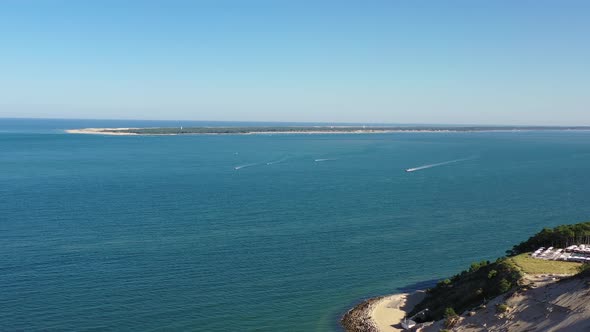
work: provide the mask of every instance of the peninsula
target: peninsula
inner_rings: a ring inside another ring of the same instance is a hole
[[[165,127],[143,128],[99,128],[69,129],[65,132],[76,134],[128,135],[180,135],[203,134],[232,134],[236,135],[259,134],[348,134],[358,133],[360,134],[379,133],[414,132],[474,132],[497,131],[530,131],[549,130],[553,131],[564,130],[590,130],[590,127],[586,126],[561,127],[559,126],[263,126],[241,127]]]
[[[502,257],[493,262],[485,261],[472,263],[468,269],[448,279],[442,280],[433,288],[408,294],[396,294],[367,300],[353,308],[343,316],[341,323],[347,332],[422,331],[426,332],[453,331],[477,332],[498,331],[530,332],[535,331],[590,331],[590,308],[587,304],[590,289],[590,222],[561,226],[551,229],[545,229],[509,250],[506,257]]]

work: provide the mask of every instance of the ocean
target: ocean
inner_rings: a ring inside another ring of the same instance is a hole
[[[590,131],[523,132],[258,135],[124,136],[72,135],[62,129],[90,127],[229,125],[218,123],[0,119],[0,330],[5,331],[339,331],[338,320],[343,313],[364,298],[424,287],[466,268],[473,261],[494,259],[544,227],[590,220]]]

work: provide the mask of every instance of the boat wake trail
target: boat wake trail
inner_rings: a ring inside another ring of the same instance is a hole
[[[317,162],[321,162],[332,161],[337,160],[332,158],[328,158],[326,159],[316,159],[313,161]]]
[[[464,161],[475,159],[477,157],[468,157],[470,158],[465,158],[448,161],[432,164],[425,165],[413,168],[406,169],[405,171],[408,172],[413,172],[431,168],[445,165],[459,162]]]
[[[271,165],[281,163],[288,159],[288,157],[284,157],[280,159],[275,161],[267,162],[266,165]]]
[[[234,170],[239,170],[245,168],[255,166],[259,164],[256,163],[251,163],[253,164],[248,164],[237,166],[234,167]]]

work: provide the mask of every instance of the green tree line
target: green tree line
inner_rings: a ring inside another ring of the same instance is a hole
[[[590,244],[590,222],[585,222],[574,224],[558,226],[554,228],[545,228],[527,240],[516,245],[511,249],[507,251],[508,256],[512,256],[527,252],[533,251],[541,247],[557,247],[564,248],[571,245],[586,244]]]

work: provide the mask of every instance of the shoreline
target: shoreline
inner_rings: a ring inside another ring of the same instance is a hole
[[[69,134],[83,134],[106,135],[112,135],[123,136],[136,135],[138,134],[126,132],[116,132],[121,130],[139,129],[137,128],[84,128],[82,129],[69,129],[63,130]]]
[[[504,294],[492,298],[486,303],[475,308],[457,313],[457,319],[450,330],[460,332],[510,331],[521,332],[556,330],[576,332],[590,329],[590,309],[587,305],[588,287],[590,280],[588,275],[579,277],[573,274],[540,273],[542,274],[525,274],[517,287]],[[401,325],[402,320],[426,295],[426,291],[419,290],[411,293],[399,293],[367,299],[348,311],[339,321],[345,332],[392,332],[413,331],[436,332],[448,328],[444,319],[420,323],[406,331]],[[507,308],[502,311],[498,310],[503,305]]]
[[[401,128],[383,129],[378,128],[374,129],[369,128],[363,129],[348,130],[345,126],[339,130],[320,130],[280,131],[261,131],[239,132],[205,132],[183,133],[142,133],[130,132],[130,130],[155,129],[153,128],[93,128],[65,129],[64,132],[70,134],[114,135],[119,136],[169,136],[192,135],[286,135],[306,135],[329,134],[378,134],[401,133],[474,133],[483,132],[487,133],[492,132],[517,132],[540,131],[590,131],[590,128],[515,128],[497,129],[499,128],[465,129],[465,130],[453,128],[445,129],[446,128],[434,129],[429,128],[421,129],[411,128],[405,129]]]
[[[236,133],[164,133],[160,134],[146,133],[136,133],[124,131],[122,130],[143,129],[145,128],[84,128],[82,129],[69,129],[63,130],[69,134],[83,134],[106,135],[129,136],[177,136],[184,135],[188,136],[193,135],[276,135],[280,134],[295,135],[320,134],[376,134],[399,133],[442,133],[465,132],[478,132],[476,131],[442,130],[431,130],[427,129],[423,130],[405,130],[401,129],[385,130],[372,130],[368,129],[364,130],[340,131],[323,131],[319,130],[301,131],[263,131]]]
[[[351,309],[341,318],[341,324],[346,332],[394,332],[405,331],[401,326],[401,322],[412,309],[418,303],[423,299],[426,294],[424,290],[418,290],[411,293],[397,293],[368,299],[362,302]]]

